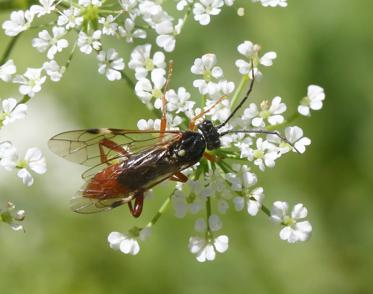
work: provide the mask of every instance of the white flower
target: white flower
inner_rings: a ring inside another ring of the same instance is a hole
[[[191,96],[189,92],[188,93],[184,87],[179,87],[177,91],[177,93],[172,89],[166,92],[167,108],[169,112],[181,113],[179,112],[185,113],[189,113],[192,109],[195,104],[195,102],[189,100]]]
[[[256,149],[243,150],[243,146],[238,146],[241,150],[241,156],[245,155],[250,161],[254,160],[254,164],[258,166],[261,171],[264,171],[266,166],[272,168],[275,166],[275,160],[279,158],[280,154],[276,147],[272,144],[266,140],[261,139],[263,138],[258,138],[256,141]]]
[[[16,73],[16,67],[13,60],[9,60],[0,66],[0,80],[5,81],[3,82],[8,82],[11,80],[12,76],[12,75]]]
[[[122,77],[121,71],[124,70],[125,66],[124,61],[123,63],[123,58],[121,58],[116,50],[111,48],[107,52],[103,51],[102,51],[98,54],[97,58],[99,62],[99,67],[98,72],[101,74],[105,74],[107,78],[109,81],[120,80]]]
[[[8,223],[13,230],[16,231],[24,230],[22,225],[17,222],[22,222],[25,218],[25,214],[26,214],[24,210],[15,210],[15,206],[12,202],[8,202],[6,208],[4,209],[0,209],[0,222]]]
[[[286,104],[281,101],[281,97],[278,96],[272,99],[271,105],[267,100],[262,101],[260,105],[260,110],[258,110],[256,104],[252,103],[244,111],[244,115],[240,118],[244,121],[247,120],[251,121],[251,125],[255,127],[259,127],[261,128],[265,127],[265,120],[267,120],[270,125],[276,125],[281,123],[284,121],[284,117],[281,114],[285,112],[287,108]]]
[[[129,68],[135,70],[135,76],[137,80],[139,80],[147,77],[147,74],[155,69],[160,68],[164,69],[166,66],[165,60],[165,56],[162,51],[155,52],[152,58],[150,57],[151,49],[151,44],[146,44],[138,46],[132,51],[130,61],[128,64]]]
[[[19,10],[21,11],[13,11],[10,16],[11,19],[3,23],[2,27],[5,31],[5,34],[9,36],[15,36],[24,31],[28,29],[29,29],[34,17],[34,14],[30,11],[29,10],[25,11]]]
[[[181,218],[185,217],[188,212],[195,214],[202,210],[205,206],[206,201],[206,197],[202,193],[204,186],[204,180],[202,176],[199,180],[188,180],[187,184],[181,185],[177,185],[177,189],[172,196],[172,202],[175,212],[176,217]],[[186,187],[186,186],[190,188],[190,193],[186,194],[182,189]]]
[[[147,120],[143,119],[140,119],[137,124],[138,129],[141,130],[159,130],[160,128],[160,123],[161,123],[160,119],[154,119],[156,120],[151,119]]]
[[[243,197],[235,197],[233,200],[235,207],[236,210],[239,211],[243,210],[246,202],[246,204],[247,212],[252,216],[258,215],[257,214],[262,206],[262,204],[264,200],[264,191],[262,187],[258,187],[249,192]]]
[[[181,11],[185,9],[185,6],[186,8],[188,4],[192,4],[193,2],[193,0],[180,0],[177,4],[176,9],[177,7],[177,10]]]
[[[254,173],[250,171],[250,167],[246,166],[248,165],[233,164],[232,167],[235,172],[233,173],[227,173],[226,175],[226,179],[230,182],[232,186],[231,187],[233,191],[241,191],[245,189],[245,190],[254,185],[257,183],[257,177]]]
[[[120,4],[124,11],[128,12],[131,17],[132,17],[138,13],[137,11],[137,7],[138,3],[137,0],[119,0],[119,4]]]
[[[16,168],[20,169],[17,174],[18,177],[22,179],[23,183],[27,186],[31,186],[34,180],[31,174],[27,168],[28,168],[35,172],[39,174],[43,174],[47,171],[45,159],[41,152],[38,148],[29,148],[26,152],[25,156],[23,160],[19,160],[19,156],[15,148],[8,148],[3,155],[0,164],[4,169],[8,170],[12,170]]]
[[[149,227],[142,229],[135,227],[130,230],[128,234],[123,234],[119,232],[111,232],[108,237],[109,246],[115,250],[119,250],[125,254],[136,255],[140,252],[139,240],[143,241],[149,237],[151,231]]]
[[[114,22],[116,20],[113,15],[108,15],[106,18],[102,17],[99,19],[99,23],[102,24],[102,33],[106,35],[115,35],[118,29],[118,24]]]
[[[265,7],[274,7],[278,6],[283,7],[287,7],[287,0],[252,0],[252,2],[259,2]]]
[[[22,84],[19,88],[19,92],[23,95],[27,95],[31,97],[33,97],[36,93],[40,92],[42,84],[45,82],[46,78],[45,76],[41,76],[42,68],[38,69],[39,68],[28,68],[25,74],[23,75],[17,75],[12,82]]]
[[[80,31],[77,44],[80,49],[81,52],[87,54],[91,54],[93,50],[99,51],[100,50],[102,45],[101,42],[101,34],[102,34],[100,30],[97,30],[92,33],[92,35],[88,35],[84,32]]]
[[[53,34],[53,38],[47,30],[43,30],[38,34],[38,38],[34,38],[32,41],[32,46],[36,48],[39,52],[44,52],[48,49],[47,56],[50,60],[54,59],[55,54],[62,51],[63,49],[68,47],[68,42],[67,40],[62,38],[65,34],[66,32],[64,28],[60,27],[53,27],[52,30]]]
[[[88,7],[86,6],[92,5],[98,7],[100,7],[102,4],[102,0],[79,0],[79,5],[83,6],[84,7]]]
[[[72,7],[71,8],[64,10],[60,16],[59,17],[57,23],[60,26],[64,26],[68,30],[72,28],[80,27],[82,24],[84,19],[81,15],[80,17],[81,11],[79,8]]]
[[[13,98],[7,98],[9,99],[4,99],[2,102],[2,112],[0,112],[0,126],[4,125],[8,125],[8,124],[13,122],[18,119],[22,119],[26,116],[27,112],[27,108],[28,108],[26,104],[21,104],[17,105],[17,100]]]
[[[280,237],[282,240],[286,240],[290,243],[302,242],[306,241],[310,237],[312,230],[311,224],[307,221],[300,221],[307,217],[308,212],[306,208],[301,204],[296,204],[293,209],[290,216],[288,213],[288,202],[275,201],[273,205],[271,212],[271,218],[273,222],[281,224],[285,226],[280,232]]]
[[[118,30],[120,35],[126,39],[126,42],[131,43],[132,43],[134,38],[145,39],[147,35],[145,30],[139,29],[135,29],[135,24],[134,20],[130,18],[126,18],[124,22],[124,27],[120,26],[119,26]]]
[[[215,232],[221,229],[222,227],[222,222],[219,216],[214,214],[212,215],[210,215],[208,219],[208,227],[204,218],[200,218],[196,220],[195,225],[195,230],[198,232],[206,232],[208,228],[210,231]]]
[[[180,34],[184,21],[181,19],[179,19],[177,25],[174,27],[172,22],[171,19],[166,19],[161,22],[157,23],[155,26],[156,33],[158,34],[156,41],[157,45],[162,48],[167,52],[172,52],[175,48],[176,43],[175,36],[179,34]]]
[[[165,70],[158,68],[159,69],[154,69],[151,73],[151,81],[145,78],[140,80],[136,83],[135,90],[137,96],[141,99],[143,103],[149,103],[153,97],[157,99],[157,98],[161,98],[163,94],[162,90],[166,82],[166,78],[164,77],[165,73]]]
[[[261,73],[258,68],[259,65],[267,66],[267,67],[272,65],[275,58],[276,60],[277,54],[272,51],[265,54],[261,57],[259,56],[259,52],[261,48],[258,44],[255,44],[250,41],[245,41],[238,46],[237,49],[239,53],[246,57],[247,60],[238,59],[235,63],[238,68],[240,73],[243,75],[249,74],[251,78],[253,68],[254,70],[254,75],[260,77]]]
[[[230,109],[230,102],[228,99],[224,99],[212,109],[209,111],[208,115],[210,115],[211,120],[214,121],[224,122],[227,119],[231,112]],[[207,100],[206,103],[206,109],[213,106],[216,102],[215,100]]]
[[[39,0],[39,3],[42,5],[32,5],[30,9],[31,12],[38,17],[40,17],[44,15],[49,14],[55,10],[56,9],[56,5],[55,4],[56,0]]]
[[[298,112],[302,115],[306,116],[310,116],[310,110],[319,110],[322,108],[325,97],[324,89],[322,87],[315,85],[311,85],[308,87],[308,91],[307,96],[302,99],[299,106],[298,107]]]
[[[292,150],[295,152],[304,153],[307,145],[308,147],[311,143],[311,141],[308,137],[303,137],[303,130],[300,128],[296,126],[292,127],[286,127],[285,130],[285,138],[286,138],[288,142],[283,141],[279,136],[273,134],[267,136],[267,140],[272,143],[277,144],[282,155]],[[294,148],[288,144],[290,143],[293,144]]]
[[[218,83],[212,81],[212,79],[219,79],[223,77],[223,70],[219,66],[215,66],[217,61],[215,54],[206,54],[199,58],[195,59],[194,64],[191,68],[191,73],[198,75],[202,75],[202,79],[198,79],[193,82],[194,87],[198,88],[199,92],[203,95],[210,94],[208,95],[213,96],[220,90]]]
[[[194,3],[193,9],[194,19],[200,23],[202,25],[206,25],[210,23],[210,15],[217,15],[219,14],[224,3],[222,0],[199,0],[199,2]]]
[[[229,240],[226,235],[222,235],[213,239],[209,239],[198,237],[190,237],[189,242],[189,248],[190,252],[196,255],[196,259],[200,262],[211,261],[215,260],[216,252],[223,253],[228,249],[229,244]]]
[[[3,142],[0,142],[0,166],[9,171],[13,170],[16,166],[15,161],[17,151],[15,147],[13,146],[11,142],[7,141]]]
[[[43,67],[47,74],[50,78],[52,81],[57,82],[61,79],[65,71],[65,67],[63,65],[62,67],[54,60],[49,61],[51,62],[45,62],[43,65]]]

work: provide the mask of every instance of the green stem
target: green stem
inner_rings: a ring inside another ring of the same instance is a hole
[[[231,107],[233,108],[243,91],[246,87],[249,81],[249,76],[247,75],[243,75],[239,85],[232,98],[231,103]]]
[[[22,98],[22,100],[17,103],[17,105],[22,104],[24,104],[28,102],[31,98],[30,96],[26,95]]]
[[[10,55],[18,39],[21,34],[21,33],[11,39],[7,46],[5,51],[0,61],[0,66],[4,64],[6,62]]]
[[[263,206],[262,204],[261,209],[265,215],[266,214],[269,218],[271,215],[271,213],[269,209],[264,205]]]
[[[152,219],[147,225],[146,227],[151,227],[156,224],[167,208],[171,201],[171,198],[175,190],[174,190],[164,202],[156,214]]]
[[[136,89],[135,88],[135,84],[133,80],[123,71],[121,71],[123,79],[125,80],[132,90]]]

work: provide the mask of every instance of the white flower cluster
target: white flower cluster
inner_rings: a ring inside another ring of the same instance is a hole
[[[311,143],[310,139],[304,136],[303,131],[299,126],[292,125],[286,115],[288,108],[281,98],[277,96],[270,100],[264,100],[257,104],[253,102],[244,108],[241,115],[237,115],[218,131],[226,134],[221,137],[222,147],[209,154],[217,160],[210,161],[204,160],[185,171],[189,179],[186,183],[177,183],[171,199],[177,217],[182,218],[189,214],[197,215],[207,208],[207,221],[198,217],[195,228],[202,236],[192,236],[189,240],[189,250],[195,255],[197,260],[201,262],[215,260],[216,252],[223,253],[228,249],[228,235],[215,235],[222,227],[222,222],[218,214],[224,214],[230,209],[245,211],[251,216],[255,216],[262,210],[275,222],[283,226],[279,237],[291,243],[305,241],[309,238],[312,228],[308,221],[299,221],[307,216],[307,209],[301,204],[297,204],[289,216],[287,212],[288,208],[286,202],[274,202],[272,212],[264,206],[264,188],[258,185],[258,172],[275,167],[277,160],[290,151],[302,154]],[[225,122],[235,106],[235,101],[229,98],[239,96],[242,89],[236,89],[235,84],[224,77],[224,71],[218,64],[216,55],[211,53],[195,59],[190,72],[196,76],[192,86],[202,99],[202,106],[194,102],[185,86],[163,92],[166,82],[165,57],[161,52],[151,53],[151,45],[137,47],[131,56],[130,67],[135,71],[137,80],[136,93],[141,101],[157,109],[162,108],[162,96],[166,96],[166,105],[168,129],[183,129],[192,118],[204,111],[208,110],[204,118],[212,121],[216,126]],[[241,84],[262,76],[261,67],[271,66],[276,56],[275,51],[260,55],[260,46],[249,41],[245,41],[237,47],[237,51],[246,58],[236,60],[235,64],[242,77]],[[321,109],[325,94],[321,87],[313,85],[308,88],[308,95],[301,100],[297,112],[292,118],[302,115],[309,116],[311,110]],[[160,129],[160,119],[152,120],[141,119],[137,124],[140,130]],[[244,133],[248,130],[260,131],[257,133]],[[121,236],[122,240],[128,241],[128,237]],[[132,253],[126,249],[121,252]]]
[[[39,174],[44,174],[46,171],[46,166],[45,159],[41,152],[38,148],[29,148],[26,152],[24,159],[20,159],[18,152],[11,142],[7,141],[0,142],[0,167],[8,171],[18,169],[17,176],[22,179],[23,183],[28,186],[32,185],[34,180],[28,169],[29,169]],[[8,125],[26,117],[28,108],[26,104],[18,101],[14,98],[7,98],[2,100],[1,99],[0,120],[0,128],[8,126]],[[0,80],[7,82],[12,80],[12,76],[16,73],[16,67],[12,59],[0,66]],[[28,83],[25,78],[24,82],[21,86],[21,91],[26,92],[30,94],[38,91],[38,83]],[[36,76],[32,71],[32,69],[28,69],[27,76],[31,79]],[[13,80],[21,81],[21,76],[16,76]]]
[[[14,204],[10,202],[8,202],[5,209],[0,208],[0,222],[6,223],[15,231],[24,231],[24,230],[23,226],[19,223],[22,222],[25,218],[26,214],[24,210],[16,210],[16,208]]]

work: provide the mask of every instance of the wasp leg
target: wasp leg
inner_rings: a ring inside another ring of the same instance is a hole
[[[162,102],[162,113],[160,129],[160,133],[161,137],[163,137],[167,127],[167,119],[166,115],[167,107],[166,93],[168,89],[168,86],[172,78],[173,68],[173,64],[172,59],[169,63],[168,70],[168,76],[165,84],[163,89]]]
[[[188,181],[188,177],[186,176],[182,173],[180,172],[175,173],[177,174],[172,175],[172,178],[171,176],[170,180],[175,181],[181,182],[184,183]]]
[[[212,162],[216,162],[220,159],[218,157],[209,153],[205,152],[203,153],[203,157]]]
[[[100,158],[102,163],[107,162],[107,156],[104,151],[103,147],[105,147],[118,153],[118,154],[126,156],[128,153],[123,147],[112,141],[108,139],[104,139],[99,142],[100,156]]]
[[[130,211],[133,216],[137,218],[138,217],[141,215],[143,206],[144,194],[143,192],[139,192],[135,194],[134,199],[135,197],[134,207],[133,207],[131,202],[132,201],[128,202],[128,206]]]
[[[226,96],[222,96],[210,107],[196,116],[192,118],[189,124],[189,130],[190,130],[194,131],[196,128],[196,121],[201,118],[215,107],[225,98],[226,98]]]

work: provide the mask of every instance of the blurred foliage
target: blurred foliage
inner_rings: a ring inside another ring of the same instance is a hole
[[[237,57],[236,46],[244,40],[252,40],[262,45],[264,51],[274,50],[279,54],[274,66],[264,71],[265,77],[255,88],[253,99],[270,98],[280,94],[293,110],[311,82],[325,87],[327,98],[323,111],[313,113],[311,119],[298,122],[313,143],[304,156],[291,155],[285,160],[280,160],[275,169],[259,175],[269,203],[275,200],[302,201],[310,210],[309,218],[314,227],[314,234],[309,243],[290,245],[278,239],[278,227],[272,227],[264,215],[252,218],[244,214],[228,213],[224,219],[223,232],[230,236],[230,248],[226,254],[218,256],[215,262],[200,265],[188,251],[187,239],[193,233],[193,218],[176,219],[170,208],[154,229],[152,237],[142,246],[140,254],[135,257],[123,255],[108,248],[106,237],[112,230],[125,231],[133,224],[144,224],[168,194],[168,186],[157,189],[156,197],[145,204],[145,214],[138,220],[131,219],[125,206],[107,214],[85,216],[73,214],[68,207],[68,200],[81,183],[79,176],[82,169],[55,157],[46,147],[47,140],[53,134],[76,127],[112,127],[135,128],[138,119],[152,116],[134,96],[124,82],[109,83],[97,73],[97,65],[94,57],[77,54],[62,82],[48,85],[30,104],[31,112],[19,136],[19,142],[30,142],[44,148],[49,161],[49,174],[36,178],[36,184],[31,188],[23,187],[15,176],[1,171],[1,202],[11,201],[28,213],[25,223],[26,233],[15,233],[5,226],[0,226],[0,292],[5,293],[176,293],[184,294],[215,293],[372,293],[373,247],[371,208],[373,204],[373,176],[372,170],[373,84],[373,36],[371,32],[373,4],[371,0],[334,0],[290,1],[287,9],[268,9],[249,3],[238,3],[246,7],[246,17],[237,17],[235,9],[226,9],[206,27],[201,27],[190,19],[178,41],[177,48],[171,56],[175,62],[175,74],[171,87],[185,86],[191,89],[192,77],[189,73],[193,59],[207,52],[215,52],[228,79],[239,81],[233,64]],[[21,73],[25,66],[40,66],[43,57],[29,45],[36,32],[32,31],[23,35],[12,54]],[[7,86],[0,89],[1,98],[17,95],[15,89]],[[0,53],[4,50],[8,39],[0,32]],[[121,45],[122,56],[128,56],[131,49]],[[0,22],[8,18],[8,11],[0,14]],[[13,130],[19,130],[21,122]]]

